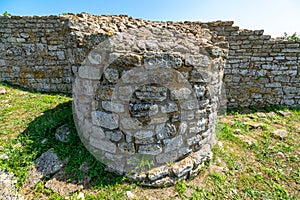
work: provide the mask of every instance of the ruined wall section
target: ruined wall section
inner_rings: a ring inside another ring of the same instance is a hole
[[[229,43],[229,54],[225,68],[224,75],[224,81],[226,85],[227,103],[228,107],[247,106],[261,106],[274,104],[288,106],[300,106],[300,41],[295,41],[277,38],[273,39],[268,35],[263,35],[264,30],[243,30],[236,26],[232,26],[234,22],[224,22],[219,21],[204,24],[201,26],[207,26],[210,30],[215,31],[218,35],[223,36]]]
[[[24,87],[41,91],[52,92],[60,92],[67,93],[71,91],[71,72],[68,60],[66,59],[67,55],[67,51],[65,41],[65,35],[63,26],[65,18],[60,16],[54,16],[40,17],[36,16],[32,17],[17,17],[19,16],[6,17],[0,16],[0,79],[1,81],[5,80],[11,83],[23,86]]]
[[[143,27],[165,27],[198,38],[207,38],[222,48],[229,48],[229,54],[224,71],[224,80],[226,88],[227,107],[246,106],[261,106],[275,104],[290,106],[300,106],[300,42],[281,39],[273,39],[267,35],[263,35],[263,30],[243,30],[233,25],[233,21],[199,22],[157,22],[140,19],[134,19],[125,15],[113,16],[99,16],[82,13],[76,15],[72,14],[64,16],[22,17],[13,16],[9,17],[0,16],[0,81],[4,80],[25,87],[42,91],[71,93],[73,73],[71,69],[75,72],[82,62],[91,48],[115,33]],[[204,31],[206,27],[209,31]]]

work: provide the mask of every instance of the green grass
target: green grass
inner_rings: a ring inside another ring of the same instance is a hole
[[[85,195],[85,199],[127,199],[126,191],[132,191],[138,199],[146,199],[150,196],[159,199],[275,199],[300,199],[300,108],[291,109],[277,106],[272,107],[243,109],[239,108],[229,111],[227,115],[221,116],[217,128],[218,142],[213,149],[214,157],[203,169],[197,177],[191,180],[179,181],[176,186],[164,188],[152,188],[142,187],[137,183],[128,182],[124,177],[104,171],[105,166],[96,160],[83,146],[75,130],[72,115],[71,97],[60,94],[45,94],[27,90],[2,83],[0,87],[7,89],[6,95],[0,95],[0,151],[0,155],[5,153],[10,159],[0,159],[0,169],[15,173],[18,181],[17,186],[22,193],[23,183],[26,178],[27,172],[37,157],[51,148],[59,155],[60,159],[68,158],[69,162],[65,167],[66,175],[66,182],[78,182],[84,174],[79,169],[82,163],[87,163],[90,167],[87,173],[91,178],[90,184],[82,191]],[[51,177],[45,177],[26,196],[36,199],[63,199],[63,197],[44,187],[44,183]],[[57,128],[65,124],[71,128],[68,143],[57,142],[54,135]],[[284,129],[288,131],[288,136],[284,138],[275,137],[272,133],[276,129]],[[252,128],[244,122],[253,121],[263,123],[259,128]],[[277,113],[281,110],[288,111],[292,114],[284,117]],[[76,199],[79,192],[70,195],[70,199]],[[266,117],[261,117],[258,112],[264,113]],[[250,139],[255,142],[250,143],[245,139]],[[280,158],[279,154],[285,156]]]

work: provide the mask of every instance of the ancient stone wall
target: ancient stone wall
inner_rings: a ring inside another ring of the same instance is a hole
[[[27,87],[43,91],[49,91],[71,93],[72,69],[76,71],[90,49],[97,44],[97,35],[104,33],[111,34],[115,32],[123,32],[128,29],[143,26],[156,26],[160,23],[139,19],[135,19],[125,16],[99,16],[84,14],[77,15],[34,17],[0,17],[0,80],[4,80]],[[165,22],[169,25],[190,35],[197,35],[198,28],[207,28],[215,33],[211,35],[215,42],[219,42],[219,46],[226,45],[223,41],[228,41],[229,54],[225,68],[224,77],[228,107],[245,106],[260,106],[272,104],[277,104],[289,106],[300,106],[300,65],[300,42],[281,39],[273,39],[267,35],[263,35],[263,30],[241,30],[230,21],[206,23],[198,22],[187,22],[181,23]],[[216,36],[224,36],[222,38]]]
[[[219,36],[224,36],[225,40],[229,42],[229,54],[225,68],[224,75],[224,81],[226,86],[227,104],[228,107],[260,106],[275,104],[289,106],[300,106],[300,41],[295,41],[283,39],[273,39],[268,35],[263,35],[264,30],[242,30],[235,26],[232,26],[233,22],[212,22],[206,24],[209,29],[216,32]]]
[[[0,19],[0,80],[5,80],[11,83],[42,91],[51,92],[62,92],[66,93],[71,91],[71,72],[67,55],[65,40],[66,40],[63,25],[64,18],[59,16],[35,17],[16,17],[18,16],[6,17],[1,16]]]
[[[198,28],[195,34],[186,33],[191,27],[186,25],[176,29],[177,23],[155,22],[147,21],[138,25],[137,20],[131,20],[130,28],[125,26],[130,20],[126,17],[106,17],[108,22],[102,20],[92,20],[83,16],[76,16],[74,21],[70,22],[71,32],[80,37],[88,31],[83,31],[86,22],[95,23],[92,25],[101,25],[98,29],[102,33],[93,33],[82,40],[82,49],[91,49],[79,67],[73,66],[75,77],[73,84],[73,110],[76,127],[83,143],[90,152],[110,169],[121,174],[125,174],[130,178],[149,186],[161,186],[174,184],[180,179],[185,179],[196,176],[203,166],[205,160],[211,159],[211,149],[215,142],[215,125],[223,77],[223,70],[228,50],[220,47],[226,45],[217,41],[219,36],[213,36],[208,29]],[[115,29],[123,25],[123,30]],[[102,28],[105,23],[106,29]],[[110,23],[113,19],[115,23]]]

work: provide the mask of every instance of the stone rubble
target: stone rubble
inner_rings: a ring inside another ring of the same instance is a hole
[[[0,170],[0,199],[9,200],[22,200],[25,198],[19,194],[15,185],[17,182],[16,178],[15,178],[13,173],[8,173],[4,171]]]
[[[62,168],[66,163],[66,161],[60,161],[58,157],[53,151],[53,149],[51,149],[44,153],[38,158],[34,161],[34,165],[28,172],[26,181],[25,185],[31,188],[33,188],[40,180],[46,176],[55,174],[57,172],[62,169]]]

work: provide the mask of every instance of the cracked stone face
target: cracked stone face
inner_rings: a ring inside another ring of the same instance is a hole
[[[208,44],[200,44],[196,37],[192,39],[186,35],[170,32],[167,37],[160,34],[159,29],[165,33],[169,30],[162,28],[148,29],[135,32],[116,34],[95,48],[83,63],[79,69],[73,84],[74,114],[75,123],[81,139],[88,150],[100,161],[107,165],[108,169],[121,174],[125,174],[131,179],[140,181],[145,185],[168,185],[176,183],[176,180],[195,176],[199,171],[204,161],[210,158],[210,150],[215,141],[215,125],[217,103],[216,98],[221,90],[222,70],[222,57],[215,55],[211,57],[209,53],[205,53],[207,48],[219,48]],[[166,52],[161,51],[166,41],[172,42],[174,47]],[[214,67],[221,71],[212,70],[211,64],[219,63],[220,67]],[[219,62],[214,62],[215,58]]]

